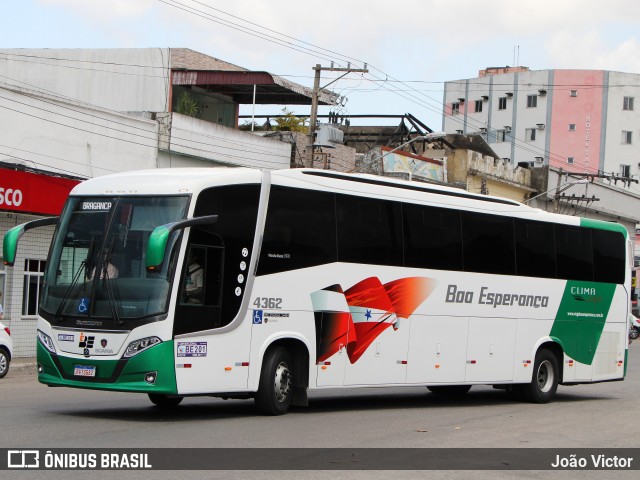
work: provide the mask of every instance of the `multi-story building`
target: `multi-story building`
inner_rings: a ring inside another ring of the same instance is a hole
[[[495,152],[515,165],[526,164],[536,167],[546,165],[566,171],[593,174],[603,172],[629,178],[640,176],[640,75],[600,70],[548,70],[532,71],[525,67],[503,67],[481,70],[477,78],[445,82],[443,128],[448,133],[481,133]]]

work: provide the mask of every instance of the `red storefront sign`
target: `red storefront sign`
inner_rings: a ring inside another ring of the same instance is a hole
[[[5,169],[0,168],[0,211],[8,211],[52,215],[59,215],[70,191],[80,181],[45,175]]]

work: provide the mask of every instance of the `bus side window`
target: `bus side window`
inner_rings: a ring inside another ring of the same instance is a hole
[[[557,268],[558,270],[558,278],[565,279],[588,281],[594,281],[593,257],[591,229],[556,224],[555,227]]]
[[[552,224],[542,222],[523,220],[515,220],[515,227],[516,249],[516,257],[517,275],[524,276],[547,278],[557,278],[556,267],[555,239],[554,228]]]
[[[338,236],[338,261],[343,262],[399,266],[403,266],[402,212],[400,203],[390,201],[338,194],[336,203]]]

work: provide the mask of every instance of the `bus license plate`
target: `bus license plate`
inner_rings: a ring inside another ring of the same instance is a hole
[[[95,377],[96,373],[96,367],[94,366],[80,366],[76,365],[74,368],[74,376],[93,377]]]

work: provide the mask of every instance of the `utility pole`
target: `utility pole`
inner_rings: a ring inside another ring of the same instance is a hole
[[[309,145],[311,152],[307,159],[307,163],[305,166],[309,167],[313,165],[313,154],[314,132],[316,127],[318,107],[318,98],[320,87],[321,72],[323,71],[346,72],[321,88],[323,89],[350,73],[368,73],[367,64],[364,64],[364,68],[360,69],[351,68],[350,63],[348,64],[346,68],[340,67],[333,67],[333,61],[331,67],[323,67],[319,64],[317,64],[312,68],[315,72],[312,96],[311,110],[309,122],[309,131],[308,135],[309,139]]]

